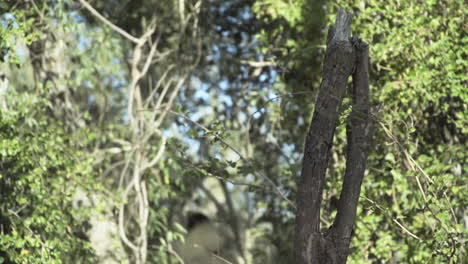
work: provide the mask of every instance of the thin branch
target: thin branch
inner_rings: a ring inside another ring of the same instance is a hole
[[[148,168],[152,167],[159,161],[162,156],[163,152],[164,152],[166,143],[166,140],[163,136],[161,144],[157,153],[155,157],[149,162],[143,166],[144,170]]]
[[[259,185],[252,184],[244,182],[235,181],[213,174],[209,172],[206,172],[206,176],[215,178],[222,181],[230,183],[236,186],[245,186],[247,187],[260,189],[266,191],[264,187]],[[194,169],[199,170],[200,170],[200,168],[190,163],[189,163],[188,167],[189,166]]]
[[[143,209],[140,215],[140,219],[139,223],[141,232],[140,235],[141,247],[140,245],[141,261],[141,262],[146,264],[148,239],[147,228],[149,213],[149,204],[146,187],[146,183],[143,179],[141,182],[141,189],[143,201]]]
[[[213,256],[220,260],[224,263],[229,264],[233,264],[233,263],[218,255],[214,253],[212,253],[212,257]]]
[[[149,54],[146,59],[145,63],[142,70],[140,74],[142,76],[146,75],[147,72],[149,68],[152,63],[152,59],[157,50],[158,42],[157,42],[153,44],[152,43]],[[150,30],[149,29],[148,33],[153,33],[155,29],[154,28]]]
[[[168,82],[165,84],[163,89],[156,103],[153,108],[153,114],[150,120],[154,120],[156,118],[157,112],[156,110],[163,110],[167,108],[167,105],[161,109],[158,108],[160,108],[165,97],[170,87],[174,81],[174,78],[170,78]],[[159,86],[160,84],[158,83],[157,85]],[[171,68],[173,67],[168,67]]]
[[[81,4],[97,18],[101,21],[120,34],[131,41],[137,44],[139,44],[142,40],[135,37],[125,31],[111,22],[103,16],[95,9],[88,3],[84,0],[79,0]]]
[[[119,190],[122,185],[125,177],[125,175],[126,173],[130,164],[132,155],[133,155],[134,148],[133,147],[129,154],[129,157],[126,159],[124,168],[121,173],[119,179]]]
[[[185,264],[185,263],[181,256],[172,248],[171,244],[168,244],[168,247],[164,249],[171,254],[176,257],[176,258],[181,264]]]
[[[107,178],[105,177],[109,175],[109,173],[110,173],[115,169],[120,166],[126,163],[126,161],[123,160],[119,161],[118,161],[112,164],[109,168],[104,171],[104,173],[102,173],[102,178]]]
[[[277,66],[276,62],[272,61],[253,61],[241,60],[240,62],[243,64],[245,64],[255,68],[261,68],[265,67],[272,66],[272,67]]]
[[[128,238],[126,235],[124,225],[125,204],[128,194],[132,187],[133,187],[134,183],[132,180],[124,192],[123,197],[124,198],[122,202],[121,203],[119,211],[119,233],[121,238],[124,243],[134,251],[138,251],[137,246],[132,243]]]
[[[390,130],[391,129],[387,128],[383,122],[379,121],[380,126],[382,127],[386,135],[395,143],[400,147],[408,161],[411,166],[410,170],[414,171],[417,170],[413,167],[416,167],[427,180],[432,184],[435,182],[427,175],[427,174],[422,168],[413,158],[409,153],[403,146],[396,137]]]
[[[155,126],[157,127],[161,126],[160,125],[164,119],[168,112],[171,112],[170,108],[172,105],[178,92],[186,80],[188,76],[188,74],[187,74],[183,76],[176,85],[170,96],[165,109],[164,110],[158,118],[155,123]]]
[[[360,196],[364,198],[373,205],[380,210],[395,223],[406,233],[412,237],[420,241],[422,241],[423,240],[410,231],[400,223],[397,219],[392,217],[388,214],[386,209],[385,209],[376,202],[364,196]]]
[[[165,80],[168,74],[175,66],[174,64],[171,64],[164,72],[162,76],[161,76],[156,84],[152,90],[151,94],[148,97],[146,102],[144,106],[146,108],[148,108],[149,105],[153,98],[153,97],[159,89],[159,88],[164,80]],[[159,106],[155,106],[156,109]],[[163,97],[162,93],[161,96]]]
[[[264,103],[259,107],[258,107],[256,111],[250,115],[249,114],[248,125],[250,125],[254,115],[260,112],[261,112],[261,110],[265,109],[267,104],[274,101],[274,100],[289,96],[293,95],[312,94],[313,92],[308,91],[304,91],[302,92],[288,93],[284,95],[277,96],[270,98],[269,97],[265,103]]]
[[[292,208],[296,209],[296,205],[283,194],[272,180],[264,174],[254,171],[253,173],[257,176],[266,180],[269,185],[273,188],[274,192],[287,202]],[[237,154],[240,159],[247,164],[251,164],[251,162],[247,159],[235,148],[230,144],[220,137],[216,135],[213,136],[218,140],[225,146],[231,150],[236,154]],[[206,127],[199,123],[191,119],[187,116],[183,114],[175,112],[176,111],[169,110],[169,112],[173,114],[181,117],[185,120],[200,128],[206,132],[207,133],[211,133],[212,131]]]

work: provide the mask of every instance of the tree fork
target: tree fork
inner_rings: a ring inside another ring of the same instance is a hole
[[[297,264],[323,263],[346,263],[351,235],[355,218],[360,189],[366,165],[370,142],[373,132],[373,122],[369,115],[368,45],[357,38],[350,38],[350,31],[352,20],[351,14],[339,9],[335,25],[330,27],[327,39],[327,51],[325,57],[322,74],[322,81],[309,131],[306,138],[302,170],[298,186],[296,223],[295,254]],[[320,233],[320,210],[327,166],[330,158],[334,132],[340,115],[340,110],[348,79],[352,74],[353,80],[349,93],[352,98],[352,105],[353,109],[348,119],[347,134],[348,141],[346,170],[336,218],[330,230],[326,233]]]

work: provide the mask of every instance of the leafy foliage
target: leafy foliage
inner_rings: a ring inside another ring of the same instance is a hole
[[[380,104],[381,111],[376,118],[379,123],[379,132],[375,139],[374,151],[370,158],[370,170],[364,181],[361,203],[352,248],[351,263],[371,263],[384,260],[393,260],[411,263],[440,262],[446,263],[461,262],[466,253],[465,239],[467,234],[463,219],[468,198],[466,194],[466,134],[466,91],[466,60],[460,59],[466,56],[465,43],[463,18],[466,14],[462,1],[402,1],[394,2],[364,1],[344,1],[339,6],[355,12],[354,33],[370,43],[371,69],[371,97]],[[267,11],[272,18],[280,16],[291,25],[305,23],[309,18],[306,2],[276,1],[262,1],[258,3],[257,13],[261,15]],[[336,154],[329,172],[328,190],[325,199],[330,199],[339,192],[338,180],[344,172],[344,145],[345,133],[343,125],[336,133],[334,150]],[[281,5],[289,5],[293,9],[303,10],[302,17],[298,19],[293,10],[286,13],[279,11]],[[327,6],[327,13],[335,15],[338,6],[331,4]],[[332,207],[325,207],[331,215],[324,215],[326,220],[333,216]],[[263,34],[267,43],[271,43],[271,35]],[[330,14],[328,22],[332,22],[335,18]],[[297,42],[294,47],[301,50],[301,45]],[[288,46],[281,43],[276,49]],[[269,8],[261,8],[268,4]]]
[[[1,206],[0,263],[67,263],[73,259],[82,263],[94,263],[93,255],[89,243],[85,240],[83,227],[84,223],[77,219],[78,211],[72,205],[72,197],[77,187],[92,189],[94,184],[90,181],[91,169],[91,160],[85,158],[81,149],[84,145],[78,141],[86,142],[87,131],[78,135],[68,135],[60,124],[47,117],[48,106],[47,102],[34,96],[18,95],[17,103],[10,105],[15,107],[14,111],[2,112],[0,116],[0,187],[2,195],[0,199]]]

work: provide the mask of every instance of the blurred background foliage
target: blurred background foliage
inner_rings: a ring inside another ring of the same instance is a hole
[[[181,263],[177,245],[189,231],[187,218],[190,211],[202,212],[228,232],[223,239],[228,241],[219,254],[233,263],[292,263],[294,210],[275,190],[280,190],[288,200],[295,201],[296,179],[300,172],[304,139],[309,125],[320,78],[327,27],[333,22],[338,6],[354,12],[353,33],[370,44],[371,93],[378,127],[363,184],[349,263],[467,263],[466,249],[468,221],[467,159],[467,43],[466,4],[460,0],[343,1],[339,3],[317,0],[163,0],[108,0],[88,2],[104,17],[133,36],[142,36],[155,20],[156,29],[149,39],[158,43],[156,56],[137,87],[141,97],[149,102],[158,101],[167,109],[156,134],[149,137],[141,147],[149,157],[155,157],[167,140],[161,159],[140,174],[146,185],[148,205],[146,263]],[[137,208],[121,195],[131,181],[122,176],[139,164],[132,158],[139,133],[132,128],[128,107],[132,82],[135,44],[104,23],[77,1],[67,0],[8,0],[0,2],[0,107],[0,222],[0,263],[133,263],[138,259],[131,247],[122,242],[117,230],[108,242],[120,252],[108,257],[98,249],[92,233],[96,212],[101,212],[110,223],[119,224],[119,208],[126,206],[125,232],[136,242],[141,233]],[[336,131],[321,219],[324,229],[328,228],[335,214],[334,204],[340,193],[340,183],[345,167],[345,122],[350,102],[345,101],[340,125]],[[89,206],[77,206],[75,197],[83,190],[93,197]],[[164,83],[170,92],[176,91],[173,101],[161,91],[153,92],[158,83]],[[144,118],[151,119],[151,114],[159,109],[144,109]],[[204,260],[192,260],[185,263],[211,263]],[[149,48],[143,48],[144,57],[151,53]]]

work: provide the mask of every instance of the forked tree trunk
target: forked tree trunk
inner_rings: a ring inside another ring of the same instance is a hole
[[[322,80],[310,128],[306,139],[301,176],[298,185],[295,250],[296,264],[311,264],[346,263],[351,235],[355,218],[360,188],[366,165],[370,142],[373,132],[373,122],[369,115],[368,53],[368,45],[357,38],[350,38],[350,30],[352,19],[352,15],[340,9],[337,16],[335,25],[330,28],[328,33],[327,50],[323,67]],[[352,98],[352,111],[348,119],[347,132],[347,162],[337,215],[331,228],[325,233],[320,232],[320,208],[325,180],[326,169],[330,158],[333,136],[340,112],[340,108],[346,88],[349,75],[354,79],[349,92]]]

